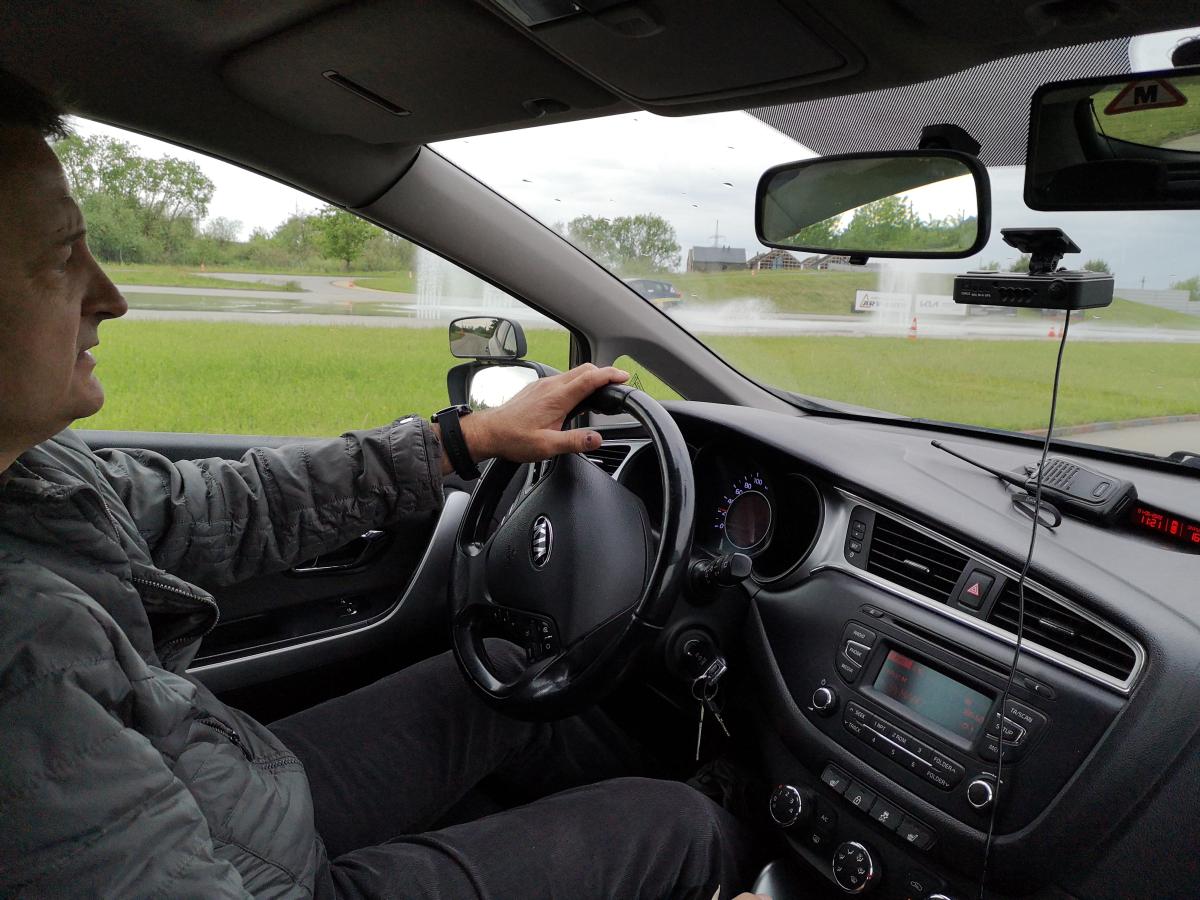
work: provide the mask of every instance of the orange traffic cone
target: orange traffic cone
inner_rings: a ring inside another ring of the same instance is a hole
[[[918,337],[918,329],[917,318],[913,317],[910,327],[909,326],[907,337],[911,340],[916,340]]]
[[[1048,334],[1048,338],[1052,339],[1056,339],[1058,337],[1055,326],[1052,322]]]

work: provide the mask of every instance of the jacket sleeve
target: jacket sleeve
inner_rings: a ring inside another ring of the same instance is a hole
[[[283,569],[345,544],[367,530],[387,526],[404,515],[436,509],[442,504],[441,447],[428,423],[412,415],[373,430],[349,432],[333,440],[301,442],[276,449],[255,448],[238,461],[215,459],[174,462],[159,454],[140,450],[105,450],[97,453],[102,473],[117,492],[149,548],[156,565],[185,579],[209,585],[226,584]]]
[[[14,598],[11,583],[0,577],[6,608],[0,615],[0,814],[0,896],[59,897],[69,896],[205,898],[248,898],[239,871],[216,854],[207,821],[185,785],[173,773],[145,736],[123,724],[120,713],[130,708],[135,693],[126,666],[142,664],[126,640],[105,636],[105,628],[118,628],[100,609],[87,610],[85,600],[65,601],[62,594],[22,591]]]

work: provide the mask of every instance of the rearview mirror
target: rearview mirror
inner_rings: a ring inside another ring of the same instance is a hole
[[[1191,209],[1200,206],[1200,67],[1185,68],[1066,81],[1044,85],[1035,92],[1032,103],[1024,195],[1027,206],[1039,210],[1120,210]]]
[[[822,157],[785,164],[766,171],[759,182],[756,200],[756,228],[760,242],[768,246],[849,257],[852,262],[863,262],[867,257],[960,258],[975,254],[987,241],[990,229],[990,191],[986,169],[970,154],[947,150],[918,150]]]
[[[487,360],[510,360],[522,358],[527,353],[527,342],[521,325],[511,320],[494,317],[467,317],[451,321],[449,328],[450,353],[457,358]]]

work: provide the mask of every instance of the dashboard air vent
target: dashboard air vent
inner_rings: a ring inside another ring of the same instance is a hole
[[[868,571],[924,596],[947,604],[968,560],[967,556],[895,520],[876,514],[874,521],[866,567]]]
[[[1134,651],[1121,639],[1100,625],[1026,586],[1023,638],[1106,674],[1124,680],[1132,673],[1136,661]],[[988,618],[989,622],[1014,634],[1017,630],[1019,602],[1016,579],[1007,581]]]
[[[586,453],[585,457],[604,470],[610,475],[614,475],[621,464],[630,453],[631,448],[628,444],[606,443],[597,449]]]

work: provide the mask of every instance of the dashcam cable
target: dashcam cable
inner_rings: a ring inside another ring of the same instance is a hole
[[[1011,688],[1015,679],[1022,646],[1025,611],[1025,584],[1034,554],[1042,505],[1042,480],[1054,426],[1063,357],[1069,328],[1070,316],[1069,310],[1065,317],[1055,367],[1048,425],[1042,447],[1034,494],[1034,508],[1029,546],[1018,582],[1018,613],[1015,649],[1006,684],[1001,697],[998,746],[1000,750],[996,765],[994,796],[989,818],[979,889],[979,900],[985,900],[985,892],[997,814],[1000,805],[1003,787],[1002,781],[1004,741],[1003,735],[1004,712],[1007,707]]]

